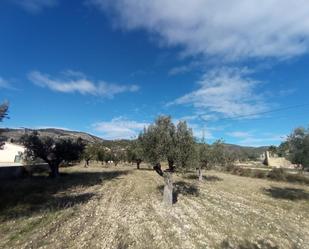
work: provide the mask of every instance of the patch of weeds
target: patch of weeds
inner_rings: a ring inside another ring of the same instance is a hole
[[[285,199],[294,201],[303,200],[309,200],[309,193],[302,189],[290,188],[270,187],[272,188],[264,189],[265,194],[266,194],[274,198],[281,199]]]
[[[273,180],[281,181],[285,181],[286,179],[286,173],[284,169],[280,168],[275,168],[268,172],[267,177]]]

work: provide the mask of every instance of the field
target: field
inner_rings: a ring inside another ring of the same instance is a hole
[[[131,166],[122,166],[105,168],[101,166],[94,166],[87,168],[79,166],[61,169],[65,174],[55,181],[44,176],[35,176],[21,180],[0,182],[0,248],[101,248],[116,249],[135,248],[139,249],[196,248],[230,248],[249,249],[254,248],[309,249],[309,186],[243,177],[212,171],[206,171],[204,183],[196,182],[194,174],[175,175],[175,204],[171,207],[166,207],[162,202],[163,179],[145,165],[140,171]]]

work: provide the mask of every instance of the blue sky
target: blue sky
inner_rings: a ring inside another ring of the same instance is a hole
[[[176,0],[167,1],[159,0],[148,1],[132,0],[80,0],[72,1],[50,0],[5,0],[0,2],[0,101],[8,100],[10,104],[10,118],[0,125],[7,127],[28,127],[32,128],[57,127],[88,132],[109,139],[132,138],[158,115],[163,114],[171,115],[176,123],[180,120],[186,120],[193,129],[195,136],[200,137],[204,134],[208,142],[221,138],[230,143],[254,146],[277,144],[296,127],[309,125],[309,103],[308,99],[309,85],[309,5],[308,1],[273,0],[231,1],[194,0],[190,1]]]

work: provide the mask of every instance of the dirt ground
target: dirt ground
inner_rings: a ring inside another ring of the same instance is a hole
[[[139,249],[198,248],[216,248],[220,249],[229,248],[249,249],[254,248],[309,249],[309,186],[242,177],[211,171],[206,171],[204,183],[196,182],[194,174],[180,175],[174,176],[175,188],[175,204],[171,207],[166,207],[162,202],[163,179],[146,167],[138,171],[134,167],[112,166],[110,168],[96,167],[74,167],[61,170],[69,173],[73,172],[95,174],[100,178],[95,183],[68,187],[65,191],[57,191],[52,195],[63,204],[29,216],[24,215],[17,218],[3,219],[0,224],[0,248],[97,248],[116,249],[135,248]]]

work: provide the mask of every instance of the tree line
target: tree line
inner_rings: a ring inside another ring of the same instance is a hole
[[[105,143],[89,143],[79,138],[74,140],[66,138],[59,138],[43,137],[37,132],[24,135],[21,140],[22,144],[26,147],[25,157],[31,160],[38,158],[49,164],[51,172],[51,176],[55,177],[59,176],[59,165],[61,164],[84,160],[86,168],[90,161],[96,161],[107,164],[109,162],[113,162],[116,166],[120,162],[127,162],[136,164],[138,170],[142,162],[150,164],[156,171],[159,175],[163,176],[166,172],[197,170],[198,178],[202,180],[202,171],[217,166],[225,166],[233,164],[237,160],[239,161],[252,159],[258,156],[245,152],[236,152],[226,148],[222,140],[217,140],[211,145],[206,143],[204,138],[200,141],[194,138],[192,129],[187,125],[186,121],[180,121],[176,126],[172,121],[171,116],[158,116],[152,124],[145,128],[139,135],[137,139],[133,140],[125,147],[117,145],[113,146],[111,142]],[[309,162],[309,129],[297,128],[288,136],[287,140],[278,147],[272,146],[269,149],[275,153],[286,157],[301,167],[308,168]],[[4,103],[0,105],[0,122],[7,117],[8,109],[8,103]],[[162,170],[162,163],[167,164],[167,170]],[[4,141],[0,139],[0,146]]]

